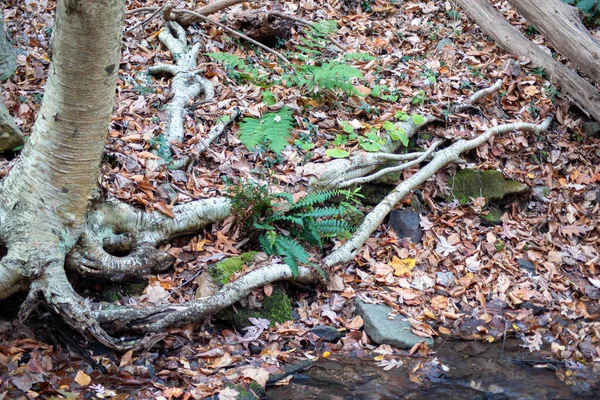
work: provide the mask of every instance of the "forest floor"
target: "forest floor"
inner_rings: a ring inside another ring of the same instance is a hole
[[[361,135],[380,128],[400,112],[438,116],[442,122],[429,125],[412,139],[410,146],[424,147],[435,137],[451,140],[470,137],[494,125],[519,121],[538,122],[551,113],[555,117],[549,133],[537,136],[518,132],[498,137],[464,157],[469,168],[498,170],[531,188],[528,194],[497,204],[503,214],[499,226],[482,225],[485,203],[480,197],[463,206],[449,200],[449,179],[460,167],[448,165],[397,206],[415,208],[422,214],[423,242],[416,244],[399,238],[383,223],[351,263],[337,268],[328,284],[311,287],[289,285],[296,319],[256,332],[254,340],[244,340],[244,333],[213,321],[169,329],[151,349],[123,354],[91,353],[85,345],[56,336],[62,328],[41,329],[53,320],[42,315],[18,326],[14,319],[19,298],[4,303],[0,311],[0,389],[1,398],[37,397],[85,398],[197,398],[222,393],[227,383],[265,382],[285,365],[299,359],[316,359],[337,353],[390,360],[410,352],[372,344],[363,330],[362,318],[354,316],[353,298],[362,293],[410,318],[415,333],[424,337],[500,342],[506,334],[519,338],[528,357],[555,363],[559,377],[566,382],[596,376],[600,359],[600,277],[599,264],[600,158],[599,141],[583,132],[587,120],[544,76],[544,72],[503,52],[449,1],[307,0],[284,3],[261,2],[234,6],[210,18],[229,24],[249,10],[270,7],[309,21],[337,20],[335,39],[347,49],[343,51],[329,43],[316,58],[344,60],[344,55],[360,53],[371,56],[350,56],[344,61],[364,75],[353,83],[359,94],[317,93],[286,84],[286,71],[272,55],[205,23],[188,27],[188,37],[202,42],[198,65],[216,89],[214,102],[193,104],[185,120],[186,138],[173,157],[193,153],[192,148],[222,115],[229,115],[236,106],[255,118],[286,105],[294,111],[293,143],[280,154],[248,150],[237,137],[238,123],[213,143],[191,170],[173,172],[155,162],[151,147],[159,147],[171,80],[152,77],[146,71],[153,65],[172,62],[172,56],[156,39],[162,23],[160,17],[125,35],[115,106],[102,169],[102,190],[125,202],[168,214],[172,204],[229,193],[225,180],[242,186],[251,175],[273,190],[299,195],[307,190],[308,172],[300,168],[307,162],[329,161],[326,149],[360,151],[360,142],[342,137],[347,123]],[[29,134],[41,100],[49,62],[48,52],[55,2],[44,0],[10,1],[3,7],[7,30],[18,50],[18,72],[3,88],[3,100],[25,134]],[[164,248],[177,259],[174,270],[147,278],[143,294],[119,299],[122,304],[178,303],[196,297],[199,273],[206,265],[248,249],[237,246],[245,237],[231,218],[199,234],[178,239]],[[455,114],[447,112],[478,90],[491,86],[499,79],[503,80],[501,91],[470,110]],[[293,26],[288,37],[272,43],[297,66],[303,63],[290,56],[307,37],[307,28]],[[539,46],[546,46],[543,38],[503,2],[494,1],[506,18]],[[346,335],[335,343],[323,342],[309,331],[316,325],[332,325]],[[245,61],[248,72],[222,64],[205,53],[228,52]],[[413,369],[410,380],[426,385],[431,368]],[[83,294],[97,297],[103,286],[98,282],[79,284]],[[412,357],[432,358],[433,350],[423,345],[410,351]],[[127,1],[128,9],[164,4],[160,1]],[[141,13],[126,16],[126,31],[148,15]],[[0,162],[0,176],[5,176],[15,161],[10,157]],[[272,291],[271,286],[251,295],[258,302]],[[164,181],[176,186],[176,197],[164,192]],[[195,9],[198,3],[184,0],[177,7]],[[404,179],[415,172],[410,169],[403,172]],[[379,84],[379,96],[371,90]]]

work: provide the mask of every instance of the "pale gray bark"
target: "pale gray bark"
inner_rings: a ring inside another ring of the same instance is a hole
[[[546,0],[542,2],[538,0],[508,0],[511,5],[534,26],[538,29],[554,48],[571,62],[581,71],[596,82],[600,84],[600,42],[591,35],[580,20],[578,9],[559,0]]]
[[[600,122],[600,94],[596,88],[574,72],[550,56],[520,33],[517,29],[507,22],[499,12],[485,0],[455,0],[466,13],[478,24],[481,29],[507,51],[516,55],[530,59],[534,66],[542,67],[552,82],[561,88],[562,92],[566,94],[578,107]]]

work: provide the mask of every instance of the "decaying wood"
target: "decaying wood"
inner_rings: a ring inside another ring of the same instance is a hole
[[[600,42],[591,35],[580,20],[577,9],[559,0],[508,0],[511,5],[534,26],[538,29],[555,49],[564,56],[581,71],[596,82],[600,84]]]
[[[568,96],[578,107],[600,122],[600,94],[596,88],[572,70],[555,60],[536,45],[530,41],[508,22],[504,18],[487,0],[455,0],[461,7],[479,26],[484,32],[495,40],[504,49],[518,56],[528,58],[535,66],[543,68],[551,81],[561,88],[562,92]]]

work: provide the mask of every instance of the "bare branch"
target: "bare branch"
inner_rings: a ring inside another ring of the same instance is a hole
[[[204,22],[212,24],[217,26],[223,29],[229,33],[235,36],[243,39],[251,43],[276,56],[286,64],[290,66],[292,65],[291,62],[280,53],[247,36],[238,32],[231,28],[225,25],[211,19],[203,15],[193,11],[181,9],[177,9],[173,11],[181,13],[186,13],[192,15],[196,17]]]
[[[460,140],[448,147],[438,151],[433,159],[424,167],[407,179],[403,181],[374,208],[365,218],[362,224],[346,243],[328,255],[323,261],[326,266],[330,266],[351,261],[355,255],[372,233],[399,201],[413,189],[427,180],[448,163],[455,162],[460,159],[460,155],[481,145],[489,140],[495,135],[516,130],[539,133],[546,131],[549,127],[552,119],[548,118],[540,124],[523,123],[521,122],[498,126],[489,129],[481,135],[471,140]]]
[[[385,175],[390,173],[397,172],[407,169],[411,167],[419,164],[431,155],[431,153],[444,141],[435,141],[426,151],[421,153],[420,157],[412,161],[397,166],[384,168],[370,175],[363,177],[352,179],[342,183],[339,186],[339,188],[345,188],[350,186],[357,185],[372,181]]]
[[[463,104],[459,104],[452,108],[452,112],[461,112],[473,106],[473,105],[489,95],[501,89],[503,83],[502,79],[498,79],[492,87],[482,89],[474,93],[468,100],[468,101]]]

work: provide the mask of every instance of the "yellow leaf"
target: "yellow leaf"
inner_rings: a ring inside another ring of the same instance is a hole
[[[86,386],[90,384],[91,380],[91,377],[84,372],[80,370],[79,370],[76,375],[75,379],[74,379],[78,384],[82,386]]]
[[[412,270],[416,264],[416,260],[409,258],[405,259],[401,259],[395,256],[394,256],[392,260],[387,264],[394,269],[394,275],[400,277],[405,276],[407,277],[411,275]]]
[[[322,356],[323,358],[327,358],[332,354],[328,351],[325,351]]]
[[[447,328],[442,326],[438,328],[439,332],[442,334],[446,335],[450,335],[451,333],[451,331]]]
[[[384,353],[383,355],[382,353],[381,355],[375,356],[374,359],[376,361],[382,361],[385,357]]]
[[[198,252],[203,251],[203,247],[206,243],[207,241],[208,240],[204,239],[198,242],[197,241],[196,247],[196,251]]]
[[[435,317],[435,316],[432,311],[427,308],[424,311],[424,315],[429,318],[433,320],[437,319]]]

